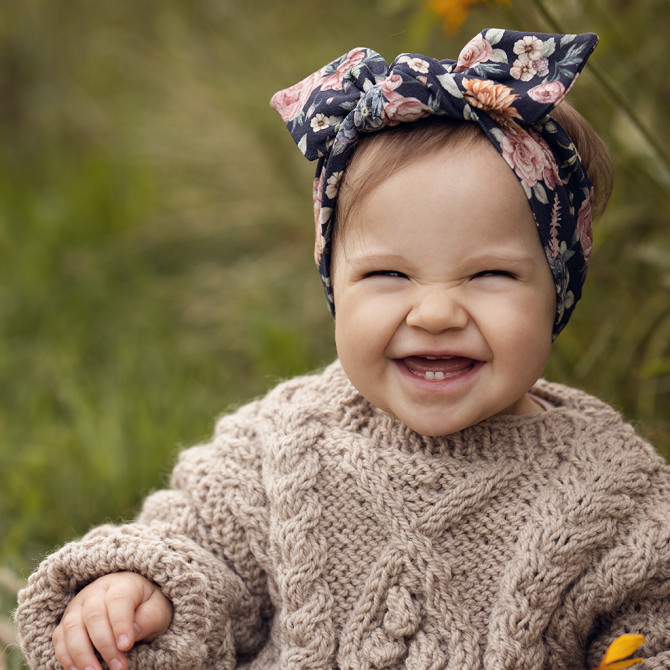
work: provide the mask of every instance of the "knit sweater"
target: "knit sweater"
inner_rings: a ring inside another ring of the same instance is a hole
[[[103,574],[131,569],[158,584],[175,609],[170,629],[151,643],[137,645],[129,654],[130,667],[169,670],[224,669],[439,669],[468,670],[595,669],[611,640],[626,632],[645,635],[642,669],[670,668],[670,469],[613,409],[582,392],[540,380],[533,391],[556,407],[529,416],[497,416],[445,437],[423,437],[369,404],[349,383],[338,362],[317,375],[295,378],[219,421],[213,441],[182,452],[169,489],[151,494],[134,523],[102,526],[44,560],[20,594],[17,614],[22,647],[33,669],[57,668],[50,637],[68,603],[82,587]]]

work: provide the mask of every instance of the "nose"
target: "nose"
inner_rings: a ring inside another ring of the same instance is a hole
[[[410,310],[407,315],[406,320],[407,325],[414,328],[420,328],[431,333],[438,333],[453,329],[462,329],[467,326],[469,319],[468,311],[459,298],[456,288],[431,287],[417,290],[417,294]]]

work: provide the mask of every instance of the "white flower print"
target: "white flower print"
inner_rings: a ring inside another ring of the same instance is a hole
[[[343,171],[333,173],[328,179],[326,189],[326,194],[328,198],[333,199],[337,196],[339,189],[340,184],[343,173]]]
[[[525,56],[530,60],[537,60],[541,57],[544,46],[544,42],[535,36],[531,35],[526,35],[515,43],[513,47],[514,53],[519,56]]]
[[[528,81],[538,74],[537,66],[540,61],[531,59],[527,54],[521,54],[518,59],[514,62],[510,72],[511,76],[515,79],[523,81]]]
[[[330,124],[327,117],[322,113],[317,113],[311,121],[311,127],[314,132],[317,132],[328,128]]]
[[[407,63],[411,69],[417,72],[424,74],[428,73],[429,69],[429,65],[427,61],[423,59],[416,57],[404,56],[398,59],[398,63]]]

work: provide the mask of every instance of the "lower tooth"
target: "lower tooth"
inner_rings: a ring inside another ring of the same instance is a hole
[[[431,380],[435,378],[435,373],[432,371],[429,371],[425,372],[425,377],[426,379]]]
[[[439,371],[435,373],[435,378],[438,379],[444,379],[445,376],[443,372],[441,371]]]

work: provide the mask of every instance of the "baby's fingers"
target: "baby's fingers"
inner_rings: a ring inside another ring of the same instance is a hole
[[[171,623],[173,612],[171,602],[156,588],[148,598],[135,610],[135,640],[138,641],[142,640],[148,642],[154,639],[166,630]]]
[[[90,641],[100,654],[111,670],[125,670],[127,666],[125,656],[118,648],[116,638],[104,602],[95,601],[86,602],[82,608],[82,616]],[[68,650],[73,656],[78,668],[89,670],[88,665],[82,665],[73,651],[71,639],[68,635]],[[100,667],[97,662],[89,666],[96,669]]]
[[[54,631],[52,639],[55,654],[58,662],[67,670],[78,667],[69,651],[64,630],[63,624],[60,624]],[[78,657],[82,660],[87,653],[86,646],[88,643],[88,654],[89,660],[93,659],[93,663],[97,663],[88,636],[85,631],[70,627],[69,634],[73,639],[73,650],[79,647],[80,651]],[[81,635],[82,639],[77,643],[75,639]]]
[[[121,670],[125,665],[114,655],[118,653],[114,644],[110,626],[104,611],[95,613],[87,617],[82,606],[77,602],[73,602],[66,610],[60,623],[54,631],[53,638],[54,649],[56,657],[63,667],[69,670],[73,669],[100,670],[101,666],[98,661],[93,646],[97,647],[112,670]]]
[[[129,597],[127,591],[123,590],[110,588],[106,594],[105,601],[107,608],[107,614],[116,646],[119,650],[126,651],[132,648],[136,639],[136,631],[133,624],[135,613],[135,601]]]

